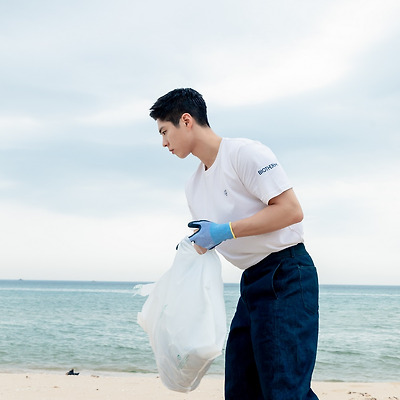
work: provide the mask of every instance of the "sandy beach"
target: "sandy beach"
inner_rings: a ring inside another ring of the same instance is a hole
[[[88,375],[82,374],[78,376],[68,376],[60,374],[37,374],[25,373],[13,374],[4,373],[0,375],[0,399],[5,400],[101,400],[125,400],[131,398],[143,400],[152,400],[156,399],[169,400],[175,399],[180,400],[223,400],[223,377],[206,376],[196,390],[188,394],[177,393],[166,389],[156,375],[107,376]],[[394,383],[378,382],[380,383],[314,382],[313,387],[320,400],[400,400],[400,382]]]

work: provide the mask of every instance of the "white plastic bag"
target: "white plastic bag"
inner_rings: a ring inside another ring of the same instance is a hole
[[[194,390],[198,385],[214,359],[221,354],[226,335],[226,319],[221,272],[221,263],[214,249],[202,255],[198,254],[187,237],[179,245],[174,261],[170,269],[156,282],[143,306],[142,311],[138,313],[138,323],[148,334],[155,357],[160,377],[164,385],[170,389],[181,392],[188,392]],[[148,290],[144,287],[138,291],[145,295]]]

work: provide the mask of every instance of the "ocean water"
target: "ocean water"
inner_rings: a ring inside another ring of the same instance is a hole
[[[21,281],[0,281],[0,372],[11,372],[48,371],[64,373],[73,368],[83,373],[113,374],[128,373],[157,373],[156,366],[146,333],[136,322],[136,317],[146,298],[132,295],[135,282],[77,282],[55,281]],[[400,381],[400,286],[340,286],[320,285],[320,340],[314,379],[332,381]],[[224,292],[227,314],[227,326],[232,319],[239,294],[239,286],[235,284],[225,284]],[[224,368],[223,356],[219,356],[209,370],[210,374],[223,374]]]

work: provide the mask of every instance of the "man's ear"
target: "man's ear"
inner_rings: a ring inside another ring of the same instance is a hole
[[[188,113],[184,113],[183,115],[182,113],[181,119],[183,123],[186,127],[191,128],[193,124],[193,117]]]

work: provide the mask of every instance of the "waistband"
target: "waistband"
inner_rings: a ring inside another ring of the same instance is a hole
[[[258,263],[251,267],[249,268],[252,268],[260,264],[271,263],[273,263],[285,258],[293,258],[297,256],[308,255],[308,253],[304,245],[304,243],[298,243],[298,244],[270,254]]]

